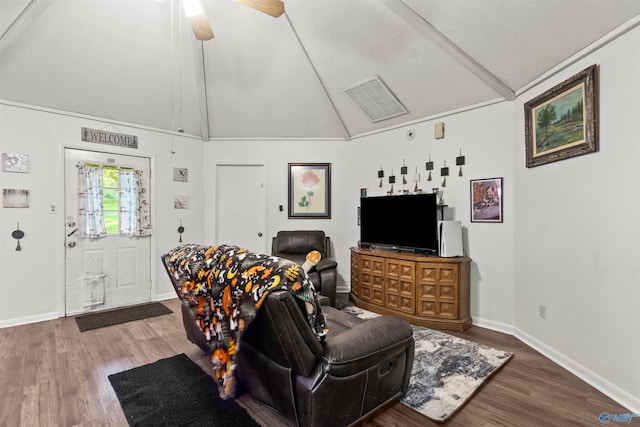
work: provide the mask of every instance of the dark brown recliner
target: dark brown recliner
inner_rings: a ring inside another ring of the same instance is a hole
[[[329,298],[331,307],[335,307],[336,303],[337,269],[337,262],[331,258],[330,249],[330,238],[322,231],[307,231],[297,230],[295,231],[279,231],[276,236],[272,238],[272,245],[271,254],[278,257],[288,259],[301,265],[305,262],[306,256],[310,251],[316,250],[320,252],[322,258],[308,273],[310,279],[318,293]]]
[[[345,426],[400,398],[406,393],[413,364],[414,350],[413,330],[405,320],[394,316],[383,316],[367,320],[363,320],[349,313],[327,306],[320,308],[327,319],[328,332],[323,343],[318,341],[305,314],[302,301],[289,292],[280,290],[267,295],[256,316],[244,332],[237,347],[235,373],[242,386],[239,390],[246,390],[257,401],[272,408],[298,427],[336,427]],[[212,352],[203,332],[197,324],[193,306],[184,299],[181,303],[183,322],[188,339],[201,348],[207,355]],[[179,279],[168,274],[178,294]],[[168,272],[168,257],[164,254],[162,261]]]
[[[402,397],[406,393],[413,364],[414,344],[412,328],[405,320],[394,316],[383,316],[366,320],[324,305],[321,310],[326,314],[329,331],[323,344],[317,340],[308,323],[299,300],[288,291],[279,291],[269,295],[242,337],[236,357],[238,377],[249,393],[255,400],[274,409],[297,426],[332,427],[346,426],[382,406]]]

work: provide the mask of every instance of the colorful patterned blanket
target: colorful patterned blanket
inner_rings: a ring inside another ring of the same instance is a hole
[[[327,333],[326,321],[315,298],[315,291],[305,271],[298,265],[291,261],[276,257],[251,252],[245,249],[230,245],[206,246],[188,244],[177,247],[167,254],[168,261],[167,266],[169,273],[173,277],[177,292],[181,299],[189,303],[197,323],[204,333],[211,349],[211,356],[220,396],[224,399],[235,396],[235,382],[234,378],[235,356],[240,347],[240,335],[255,317],[259,308],[270,291],[287,290],[304,303],[308,321],[318,340],[322,341]]]

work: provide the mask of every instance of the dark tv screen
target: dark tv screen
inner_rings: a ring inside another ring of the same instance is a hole
[[[422,194],[372,197],[365,197],[360,199],[360,237],[361,245],[386,247],[401,250],[413,250],[423,252],[437,252],[438,245],[437,230],[437,203],[435,193]]]

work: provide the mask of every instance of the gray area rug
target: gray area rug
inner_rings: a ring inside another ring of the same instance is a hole
[[[445,421],[466,402],[485,381],[511,358],[514,354],[477,344],[436,330],[413,325],[415,345],[414,363],[407,394],[401,402],[435,421]],[[353,306],[343,309],[364,319],[378,316],[378,314]]]

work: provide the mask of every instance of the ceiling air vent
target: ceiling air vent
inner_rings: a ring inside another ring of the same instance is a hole
[[[378,75],[353,85],[343,90],[344,94],[370,118],[374,123],[409,113],[408,111],[388,88]]]

